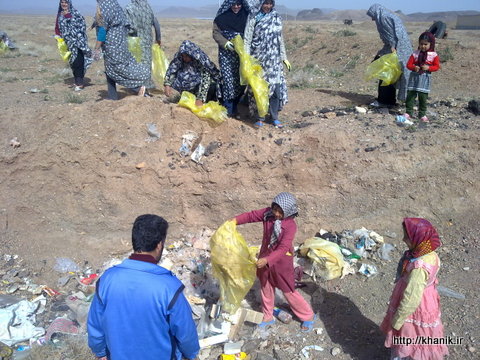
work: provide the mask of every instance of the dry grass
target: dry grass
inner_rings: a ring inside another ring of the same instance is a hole
[[[93,360],[97,359],[92,353],[88,346],[86,336],[69,336],[60,343],[53,345],[51,344],[43,346],[33,347],[27,359],[30,360]]]

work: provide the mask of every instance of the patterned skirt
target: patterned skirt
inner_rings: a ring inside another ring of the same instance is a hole
[[[431,73],[429,73],[425,72],[421,74],[412,71],[410,74],[407,89],[410,91],[416,91],[424,93],[428,93],[430,92],[431,80]]]

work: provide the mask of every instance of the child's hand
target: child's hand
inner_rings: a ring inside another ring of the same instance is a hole
[[[421,66],[421,69],[424,71],[428,71],[429,70],[429,66],[425,64]]]
[[[268,263],[268,260],[265,258],[260,258],[257,262],[256,264],[257,268],[261,269],[261,268],[265,267]]]
[[[414,70],[415,72],[419,72],[420,71],[420,67],[419,66],[415,66]]]

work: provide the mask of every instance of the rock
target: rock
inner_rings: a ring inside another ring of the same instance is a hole
[[[469,345],[468,350],[470,353],[474,353],[476,350],[476,348],[472,346],[470,346]]]
[[[324,117],[328,119],[332,119],[337,117],[336,113],[334,112],[326,112],[328,113],[324,113]]]
[[[144,162],[140,162],[142,163],[138,163],[136,166],[135,165],[136,169],[142,169],[146,167],[146,163]]]
[[[469,101],[467,109],[472,112],[472,113],[476,115],[480,115],[480,102],[476,100],[472,100],[470,101]]]
[[[274,140],[274,142],[275,144],[280,146],[281,145],[282,145],[284,140],[285,139],[282,138]]]
[[[341,349],[337,347],[335,347],[331,349],[331,354],[334,356],[336,356],[341,353]]]
[[[359,106],[355,107],[355,112],[361,114],[365,114],[367,113],[367,109],[362,107],[357,107]]]
[[[374,147],[368,147],[363,150],[366,152],[371,152],[377,149],[378,147],[376,146],[372,146]]]
[[[304,117],[310,117],[315,115],[314,111],[310,110],[309,110],[302,112],[301,116]]]

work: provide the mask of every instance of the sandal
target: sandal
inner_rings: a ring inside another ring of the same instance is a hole
[[[313,320],[309,321],[303,321],[301,327],[301,332],[306,333],[308,333],[312,331],[317,318],[316,314],[315,313]]]
[[[274,324],[275,324],[275,318],[271,318],[273,319],[269,321],[262,321],[259,325],[258,323],[258,328],[263,329],[265,329]]]
[[[273,125],[277,128],[282,128],[285,126],[278,120],[273,120]]]
[[[260,120],[258,121],[255,123],[254,122],[254,127],[258,129],[264,126],[264,122]]]

